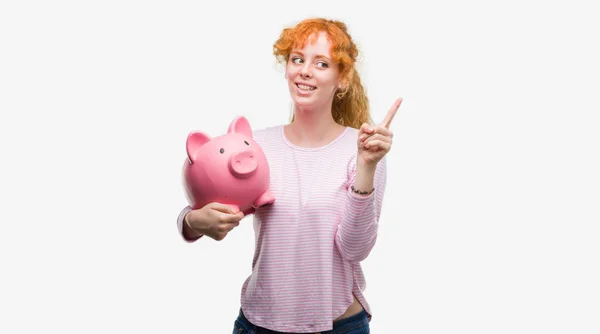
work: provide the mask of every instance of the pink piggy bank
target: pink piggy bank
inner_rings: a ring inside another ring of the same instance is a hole
[[[198,209],[211,202],[217,202],[230,205],[242,211],[252,208],[257,208],[274,202],[275,200],[270,191],[270,171],[267,160],[262,149],[253,139],[252,130],[248,121],[244,116],[237,116],[230,125],[226,134],[213,138],[203,132],[192,132],[188,135],[186,145],[187,159],[183,167],[183,179],[187,197],[192,209]]]

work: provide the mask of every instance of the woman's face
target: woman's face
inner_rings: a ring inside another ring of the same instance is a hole
[[[337,64],[332,61],[329,52],[331,45],[327,39],[326,33],[320,32],[314,45],[307,42],[303,49],[293,49],[290,55],[286,68],[286,74],[290,93],[293,100],[296,105],[302,107],[314,107],[331,106],[336,90],[340,82],[340,76]]]

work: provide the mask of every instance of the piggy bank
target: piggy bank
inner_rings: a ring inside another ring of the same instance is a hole
[[[262,149],[253,139],[252,130],[248,121],[244,116],[238,116],[231,123],[226,134],[213,138],[203,132],[192,132],[188,135],[186,143],[187,158],[183,167],[183,180],[187,198],[192,209],[198,209],[211,202],[217,202],[229,205],[243,211],[252,208],[256,208],[273,203],[275,200],[270,191],[270,171],[267,160]]]

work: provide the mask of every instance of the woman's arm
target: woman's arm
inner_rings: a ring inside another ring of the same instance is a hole
[[[203,236],[203,234],[199,233],[191,228],[188,221],[186,219],[188,213],[192,211],[191,207],[189,206],[184,207],[180,213],[178,217],[177,222],[178,230],[183,239],[187,242],[194,242]]]
[[[371,167],[360,164],[355,164],[350,173],[344,213],[335,236],[335,243],[342,257],[346,260],[352,262],[359,262],[367,258],[375,244],[377,238],[379,217],[381,213],[383,199],[386,185],[387,169],[387,163],[384,157],[378,164]],[[368,194],[358,194],[351,190],[353,185],[356,191],[369,192]]]
[[[182,209],[178,216],[177,223],[179,233],[186,242],[194,242],[202,237],[206,235],[216,240],[222,240],[231,230],[239,225],[240,220],[248,214],[254,213],[254,209],[251,208],[243,212],[239,212],[231,206],[215,202],[206,205],[200,209],[192,210],[189,205]]]

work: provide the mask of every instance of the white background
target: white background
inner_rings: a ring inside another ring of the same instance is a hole
[[[389,155],[389,180],[376,247],[363,265],[367,281],[366,295],[373,308],[372,333],[600,333],[599,159],[600,27],[597,14],[588,3],[568,1],[410,1],[391,2],[363,1],[227,1],[202,4],[198,1],[119,1],[4,1],[0,6],[0,143],[1,147],[0,324],[1,333],[230,333],[238,311],[241,285],[249,273],[254,246],[251,218],[247,218],[225,240],[185,243],[176,232],[176,217],[186,204],[180,177],[187,133],[196,129],[220,136],[235,116],[244,114],[256,129],[289,121],[290,101],[281,68],[276,66],[271,47],[282,29],[310,16],[322,16],[344,20],[361,50],[360,70],[370,98],[374,120],[380,121],[398,96],[405,99],[392,125],[395,143]]]

